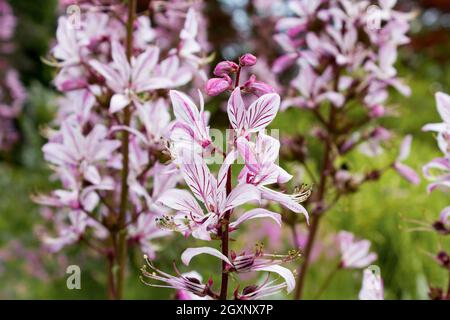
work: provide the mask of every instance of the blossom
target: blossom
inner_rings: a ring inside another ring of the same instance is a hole
[[[433,182],[427,187],[430,192],[438,188],[445,190],[450,189],[450,96],[439,91],[436,96],[437,109],[443,121],[442,123],[433,124],[429,124],[423,127],[423,130],[428,131],[433,131],[438,133],[437,137],[438,145],[444,155],[443,157],[435,158],[423,167],[424,177]]]
[[[423,128],[424,131],[433,131],[438,133],[438,144],[441,150],[445,154],[449,154],[450,142],[450,95],[441,92],[437,92],[435,98],[436,98],[437,110],[443,121],[442,123],[430,124],[425,125]]]
[[[384,292],[383,283],[379,272],[376,272],[376,269],[366,268],[363,272],[363,276],[362,287],[359,293],[359,300],[384,300]]]
[[[239,135],[245,136],[251,133],[260,131],[266,128],[272,121],[275,117],[278,111],[280,103],[280,99],[279,95],[274,93],[264,94],[252,103],[250,106],[246,107],[243,101],[240,88],[235,88],[228,101],[227,110],[229,120],[232,127],[237,130]]]
[[[171,100],[175,116],[177,120],[173,127],[171,138],[179,143],[183,141],[188,143],[195,142],[202,148],[208,147],[212,142],[209,133],[209,128],[207,124],[207,114],[204,110],[204,105],[202,96],[199,93],[200,99],[200,111],[191,99],[185,94],[179,91],[171,90],[170,95]]]
[[[270,272],[275,273],[282,277],[285,283],[287,292],[290,293],[295,287],[295,280],[292,272],[288,269],[279,265],[283,261],[271,259],[272,255],[265,255],[261,252],[257,252],[253,255],[247,255],[243,254],[239,256],[235,256],[231,260],[216,249],[208,247],[199,247],[197,248],[189,248],[184,251],[181,257],[181,259],[185,265],[189,265],[192,258],[201,254],[206,254],[214,256],[227,263],[228,267],[227,269],[232,272],[242,273],[251,272]],[[288,257],[285,261],[292,259],[292,257]]]
[[[228,75],[228,74],[237,72],[237,71],[239,67],[235,62],[231,61],[222,61],[218,63],[214,69],[213,74],[219,77],[221,77],[225,75],[225,74]]]
[[[150,214],[141,214],[138,218],[135,224],[131,225],[128,232],[128,238],[132,241],[139,243],[142,251],[149,259],[155,259],[155,252],[158,248],[154,243],[153,245],[152,240],[167,236],[169,233],[157,227],[154,216]]]
[[[259,285],[250,285],[245,287],[240,293],[237,287],[234,292],[234,296],[236,300],[256,300],[264,298],[268,296],[273,295],[278,293],[287,287],[286,282],[275,284],[276,280],[269,281],[269,276],[263,283]]]
[[[9,55],[13,52],[14,48],[13,38],[17,22],[11,7],[6,0],[1,0],[0,3],[0,58],[0,152],[8,152],[19,139],[19,133],[16,128],[15,121],[20,114],[26,99],[26,92],[20,80],[19,74],[12,66]]]
[[[205,90],[209,96],[216,96],[225,91],[229,89],[232,85],[230,77],[225,74],[222,78],[212,78],[207,81]]]
[[[257,186],[261,192],[261,196],[265,199],[277,202],[291,210],[297,213],[302,213],[308,220],[308,213],[300,203],[306,200],[310,194],[310,190],[300,190],[291,195],[269,189],[267,185],[278,183],[285,183],[292,179],[292,176],[283,169],[274,163],[279,154],[280,142],[275,139],[260,132],[255,143],[249,141],[243,137],[237,138],[237,147],[241,155],[244,159],[245,166],[239,174],[239,180]]]
[[[119,247],[127,249],[137,247],[153,259],[161,248],[159,239],[171,234],[159,226],[157,220],[172,212],[158,201],[160,196],[177,185],[181,177],[175,163],[169,163],[166,154],[174,123],[169,111],[170,101],[166,93],[167,89],[183,87],[187,90],[204,87],[204,60],[202,56],[207,54],[207,41],[201,24],[202,17],[197,4],[190,6],[167,3],[165,12],[177,22],[169,26],[161,24],[161,15],[157,9],[152,16],[127,14],[128,3],[113,1],[102,2],[101,11],[90,1],[78,1],[82,9],[78,26],[74,29],[68,16],[58,19],[56,42],[47,63],[57,68],[54,84],[61,93],[56,118],[45,132],[48,141],[43,148],[45,158],[54,173],[52,177],[62,185],[46,195],[40,194],[33,196],[34,200],[53,212],[49,221],[53,231],[43,232],[42,242],[56,251],[66,246],[85,242],[108,258],[110,267],[119,265],[120,272],[114,272],[113,287],[126,266],[119,259]],[[69,6],[73,1],[63,1],[62,6]],[[127,30],[127,23],[133,28]]]
[[[108,133],[107,128],[100,124],[96,125],[89,134],[85,136],[82,132],[81,128],[76,122],[67,121],[62,124],[62,132],[50,142],[43,146],[43,150],[46,160],[56,165],[71,165],[79,168],[80,172],[86,180],[94,184],[98,184],[101,180],[100,173],[95,165],[100,161],[104,161],[108,159],[115,150],[120,147],[120,142],[116,140],[110,140],[106,138]]]
[[[246,54],[245,54],[239,58],[239,64],[242,66],[252,66],[256,64],[257,60],[257,58],[253,55],[249,53],[248,53]]]
[[[92,227],[96,233],[99,238],[106,238],[106,231],[104,227],[94,219],[90,218],[87,214],[80,210],[79,210],[69,212],[68,216],[70,224],[66,225],[61,225],[58,231],[57,237],[51,237],[46,234],[43,238],[43,242],[46,248],[51,252],[55,252],[59,251],[64,247],[69,245],[75,243],[80,240],[85,231],[87,227]]]
[[[260,200],[260,192],[253,186],[249,184],[241,184],[235,188],[227,195],[226,192],[226,183],[228,172],[228,168],[235,156],[232,152],[220,169],[217,179],[212,175],[203,158],[196,156],[192,159],[184,159],[180,165],[182,174],[193,195],[185,190],[172,189],[164,193],[157,201],[172,209],[177,210],[177,214],[171,218],[164,218],[160,221],[161,227],[181,232],[187,235],[191,233],[194,237],[205,240],[211,240],[211,234],[216,232],[219,219],[222,218],[225,212],[250,201],[256,201]],[[197,201],[200,201],[206,209],[206,215]],[[247,219],[250,219],[252,215],[247,215]]]
[[[113,42],[111,51],[113,62],[109,65],[103,64],[95,60],[89,61],[92,68],[105,78],[106,82],[110,89],[114,91],[110,106],[110,112],[114,113],[121,110],[131,103],[132,100],[136,98],[136,94],[146,91],[170,87],[173,83],[166,78],[152,76],[151,72],[158,63],[159,51],[158,47],[150,47],[140,55],[128,62],[124,49],[121,44],[117,42]]]
[[[346,231],[342,231],[338,233],[337,239],[339,244],[341,255],[341,264],[342,268],[362,268],[366,267],[370,264],[377,259],[377,254],[369,252],[370,246],[370,241],[366,240],[356,240],[353,234]]]
[[[191,293],[199,297],[204,297],[209,295],[213,295],[212,290],[211,292],[212,281],[210,281],[206,284],[201,283],[200,279],[194,275],[190,274],[186,275],[182,275],[174,265],[177,276],[173,276],[162,271],[154,267],[152,263],[148,259],[145,255],[144,258],[146,261],[146,265],[142,269],[143,278],[141,276],[141,280],[146,284],[153,287],[166,288],[171,288],[182,291]],[[154,284],[146,281],[143,277],[158,281],[165,283],[166,284]],[[148,266],[150,270],[146,270]]]

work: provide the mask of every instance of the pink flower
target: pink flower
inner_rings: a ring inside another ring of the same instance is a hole
[[[202,148],[208,147],[212,142],[209,133],[209,128],[207,124],[207,115],[204,108],[203,98],[199,92],[200,102],[200,111],[191,99],[185,94],[179,91],[171,90],[170,95],[174,113],[177,120],[172,129],[172,139],[179,143],[186,143],[190,144],[194,142]]]
[[[194,195],[193,197],[188,191],[175,189],[169,190],[160,197],[157,201],[178,212],[174,217],[164,217],[158,221],[162,228],[184,233],[186,235],[192,234],[195,238],[206,240],[211,240],[211,234],[216,233],[218,220],[229,210],[251,201],[259,201],[260,197],[260,193],[254,186],[247,184],[241,184],[234,188],[229,195],[226,195],[226,184],[228,169],[235,157],[232,152],[222,165],[217,179],[212,175],[204,160],[200,157],[196,156],[192,159],[185,158],[180,165],[182,174],[185,181]],[[234,226],[235,227],[244,221],[254,217],[257,214],[247,214],[244,219],[239,220]],[[203,210],[198,203],[197,200],[201,202],[208,212],[205,214]]]
[[[370,245],[370,241],[366,240],[356,240],[353,234],[346,231],[342,231],[338,233],[337,239],[340,247],[341,257],[341,264],[342,268],[362,268],[366,267],[370,264],[377,259],[377,254],[369,252]]]
[[[258,97],[260,97],[266,94],[275,93],[275,89],[271,86],[265,82],[257,81],[255,75],[251,75],[249,79],[249,80],[246,81],[242,87],[242,91],[247,93],[251,93],[257,96]]]
[[[245,136],[251,133],[260,131],[266,128],[272,121],[275,117],[278,111],[280,103],[280,99],[279,95],[274,93],[266,94],[260,97],[249,106],[246,107],[242,98],[241,92],[239,88],[236,88],[231,95],[228,101],[227,110],[229,120],[232,127],[237,130],[239,135]]]
[[[141,214],[138,218],[136,223],[130,226],[128,233],[128,238],[132,241],[137,242],[140,246],[143,253],[148,256],[151,260],[155,258],[155,253],[158,247],[151,241],[166,236],[170,233],[157,227],[155,220],[155,217],[151,214]]]
[[[235,62],[231,61],[223,61],[219,63],[218,63],[215,68],[213,74],[219,77],[225,76],[223,75],[228,75],[231,73],[235,73],[238,69],[239,67]]]
[[[359,300],[384,300],[384,289],[383,282],[379,273],[374,269],[368,268],[363,271],[363,276],[362,287],[359,293]]]
[[[207,81],[206,86],[206,93],[211,96],[216,96],[225,91],[231,88],[232,84],[231,78],[226,74],[224,74],[222,78],[212,78]]]
[[[308,213],[300,203],[306,200],[310,196],[310,191],[305,192],[301,191],[291,195],[271,190],[265,186],[276,183],[286,183],[293,177],[275,163],[279,153],[280,143],[275,139],[260,132],[255,143],[249,141],[243,137],[237,138],[237,147],[244,160],[245,166],[239,174],[240,181],[255,185],[261,192],[261,196],[265,199],[277,202],[289,209],[297,213],[302,213],[308,221]]]
[[[144,52],[129,63],[125,54],[124,48],[117,42],[112,42],[112,55],[113,61],[111,65],[103,64],[95,60],[90,61],[91,67],[104,77],[109,88],[115,93],[111,99],[110,108],[111,113],[118,112],[130,104],[132,100],[137,99],[136,95],[146,91],[167,88],[173,85],[173,82],[164,77],[160,77],[152,76],[151,72],[154,70],[158,62],[159,54],[159,49],[156,47],[150,47]]]
[[[96,233],[99,238],[104,238],[106,235],[106,231],[102,225],[93,219],[87,216],[87,214],[79,210],[69,212],[68,216],[70,224],[66,225],[61,225],[58,231],[58,235],[54,238],[47,235],[44,236],[43,241],[46,248],[51,252],[56,252],[60,251],[64,247],[73,244],[80,240],[85,231],[87,227],[92,227]]]
[[[432,131],[438,133],[438,144],[441,150],[445,154],[449,154],[450,144],[450,95],[441,92],[437,92],[435,98],[436,98],[437,110],[443,121],[442,123],[430,124],[425,125],[423,128],[424,131]]]
[[[255,65],[257,61],[257,58],[253,55],[249,53],[248,53],[246,54],[245,54],[239,58],[239,64],[243,67],[247,67]]]
[[[425,177],[432,182],[428,187],[428,191],[430,192],[437,188],[444,190],[450,190],[450,95],[439,92],[436,96],[437,109],[443,121],[442,123],[430,124],[424,126],[423,131],[433,131],[438,133],[437,137],[438,145],[444,155],[443,157],[434,159],[423,167],[423,172]]]
[[[290,270],[279,265],[283,261],[279,260],[276,260],[277,256],[265,255],[260,251],[253,255],[242,255],[234,257],[231,261],[216,249],[208,247],[200,247],[198,248],[189,248],[184,251],[181,257],[182,260],[185,265],[189,265],[192,258],[201,254],[206,254],[214,256],[227,263],[230,271],[239,273],[256,272],[254,271],[270,272],[275,273],[282,277],[286,285],[287,292],[290,293],[295,287],[295,278]],[[286,259],[293,259],[291,257],[286,256]]]
[[[199,278],[195,275],[190,274],[184,275],[181,274],[174,265],[177,276],[173,276],[162,271],[154,267],[152,263],[148,259],[145,255],[144,258],[147,264],[142,268],[142,273],[145,278],[149,278],[150,280],[154,280],[165,283],[164,285],[160,284],[155,284],[148,282],[144,278],[140,278],[146,285],[154,287],[167,288],[171,288],[185,292],[193,294],[199,297],[213,296],[215,299],[215,296],[211,290],[212,280],[207,283],[208,284],[203,284]],[[150,270],[146,270],[148,266]]]
[[[43,146],[43,150],[46,160],[58,166],[72,166],[78,169],[85,179],[93,184],[97,184],[101,182],[101,177],[96,166],[99,162],[107,160],[116,149],[120,147],[120,142],[116,140],[110,140],[106,138],[108,134],[108,129],[99,123],[86,135],[84,135],[79,125],[72,121],[67,121],[62,124],[62,132],[50,142]]]
[[[234,296],[236,300],[256,300],[264,298],[271,295],[277,294],[284,289],[287,288],[286,282],[278,283],[280,284],[275,284],[276,280],[269,281],[269,275],[262,284],[258,285],[250,285],[245,287],[240,293],[237,287],[234,292]]]

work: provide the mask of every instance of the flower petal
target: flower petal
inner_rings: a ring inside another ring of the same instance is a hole
[[[232,264],[228,258],[219,251],[216,249],[209,247],[199,247],[197,248],[189,248],[184,251],[181,256],[181,259],[183,263],[187,266],[188,266],[193,257],[194,257],[201,254],[208,254],[216,257],[222,260],[231,265],[233,265]]]
[[[259,267],[252,269],[255,271],[264,271],[276,273],[280,275],[285,281],[287,286],[287,293],[289,293],[293,291],[295,287],[295,279],[293,273],[288,269],[284,267],[277,265],[270,265],[272,266],[267,266]]]
[[[262,218],[269,218],[273,220],[281,227],[281,215],[277,213],[265,209],[259,208],[257,208],[246,212],[240,216],[237,220],[231,223],[230,226],[232,229],[236,229],[238,226],[246,221],[251,219]]]
[[[280,105],[280,96],[274,93],[270,93],[262,96],[252,103],[249,107],[246,113],[246,129],[250,132],[255,132],[259,131],[263,129],[272,122],[275,117]]]

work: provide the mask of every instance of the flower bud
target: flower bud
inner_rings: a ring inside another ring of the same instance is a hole
[[[212,78],[207,81],[206,88],[206,93],[211,96],[216,96],[230,88],[232,84],[231,78],[225,74],[222,78]]]
[[[218,63],[215,68],[213,74],[219,77],[223,76],[227,74],[234,73],[238,70],[239,66],[234,62],[230,61],[223,61],[219,63]]]
[[[276,92],[274,88],[267,84],[263,82],[257,81],[255,75],[252,75],[249,80],[246,81],[242,88],[246,93],[250,93],[254,94],[259,97],[265,94],[271,93],[275,93]]]
[[[257,59],[254,55],[247,53],[240,57],[239,61],[240,65],[244,67],[247,66],[252,66],[256,64],[257,60]]]
[[[372,106],[369,112],[369,116],[372,118],[379,118],[383,116],[384,116],[385,112],[385,108],[381,105],[377,104],[377,105]]]

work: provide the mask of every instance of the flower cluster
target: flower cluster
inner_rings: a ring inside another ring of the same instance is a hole
[[[263,284],[247,286],[241,292],[237,286],[233,292],[236,299],[255,299],[276,293],[284,288],[290,293],[295,287],[294,276],[290,270],[279,264],[298,258],[298,252],[293,251],[286,255],[266,254],[260,246],[252,253],[245,252],[238,254],[229,249],[229,238],[244,222],[258,218],[269,218],[281,227],[281,215],[265,208],[262,202],[277,203],[296,213],[302,213],[307,220],[309,215],[300,203],[308,198],[310,191],[304,190],[288,194],[274,189],[271,185],[284,184],[293,177],[276,163],[280,147],[279,141],[263,132],[276,115],[280,105],[280,96],[270,90],[266,93],[255,94],[247,84],[251,79],[240,86],[241,70],[256,64],[256,57],[246,54],[240,58],[239,63],[228,61],[221,62],[216,66],[214,74],[223,78],[214,78],[209,80],[206,86],[206,91],[213,95],[226,90],[232,91],[227,106],[229,125],[225,152],[223,145],[215,145],[211,137],[201,95],[199,109],[187,95],[177,91],[170,92],[173,107],[176,118],[171,135],[171,157],[180,169],[185,182],[190,189],[168,189],[157,202],[176,211],[159,219],[157,224],[164,230],[178,232],[205,241],[211,241],[217,239],[221,241],[221,251],[209,246],[186,249],[181,256],[182,263],[188,265],[193,257],[202,254],[213,255],[222,261],[222,280],[220,294],[213,291],[211,279],[207,284],[202,284],[198,278],[186,277],[177,272],[178,276],[171,276],[150,266],[156,273],[151,273],[144,269],[144,277],[164,282],[170,287],[202,297],[226,299],[228,295],[228,275],[232,273],[265,272],[278,274],[284,281],[277,284],[275,280],[266,280]],[[220,155],[224,158],[217,175],[212,174],[208,165],[212,153]],[[243,167],[234,183],[232,174],[232,170],[238,158],[243,160]],[[245,204],[252,204],[258,207],[242,212],[240,208]],[[224,89],[217,83],[223,80],[231,84]],[[261,82],[261,86],[269,88],[267,84]],[[159,286],[149,281],[149,285]],[[235,80],[230,79],[235,74]]]
[[[293,107],[310,110],[319,115],[325,104],[337,109],[333,124],[337,133],[342,135],[338,141],[341,153],[345,154],[357,146],[369,155],[377,155],[382,151],[380,145],[390,139],[388,131],[381,127],[366,126],[375,120],[393,113],[385,106],[389,95],[388,90],[391,86],[404,95],[410,95],[410,89],[399,78],[394,65],[397,59],[397,48],[409,42],[407,35],[412,15],[393,10],[396,1],[379,1],[379,7],[370,5],[369,1],[333,0],[325,1],[290,1],[289,6],[294,16],[279,19],[276,26],[278,33],[273,37],[285,52],[273,64],[273,71],[282,75],[285,70],[294,68],[298,70],[297,75],[290,80],[290,87],[287,92],[292,97],[283,101],[282,109]],[[352,119],[348,111],[353,101],[357,101],[362,107],[364,115],[359,119]]]
[[[298,273],[306,274],[318,224],[321,216],[336,204],[342,196],[356,192],[362,184],[378,180],[387,169],[392,168],[410,183],[418,184],[420,179],[416,172],[405,164],[411,149],[412,137],[408,136],[403,140],[398,157],[387,165],[358,173],[359,168],[350,168],[347,164],[347,158],[356,149],[366,156],[373,157],[381,155],[394,134],[378,122],[381,118],[395,115],[394,109],[388,107],[389,91],[394,89],[404,96],[410,96],[410,89],[399,77],[395,64],[397,60],[398,48],[410,42],[407,34],[413,14],[394,10],[397,0],[381,0],[375,5],[369,1],[337,0],[287,1],[287,14],[281,17],[274,12],[272,18],[276,20],[274,39],[284,53],[273,61],[272,71],[278,75],[280,83],[288,83],[288,86],[278,86],[286,98],[281,105],[280,109],[295,108],[309,112],[315,120],[316,125],[309,132],[286,140],[287,153],[300,160],[311,181],[317,184],[317,192],[308,203],[311,209],[313,222],[305,246],[305,261]],[[313,140],[319,140],[323,146],[322,159],[313,159],[322,162],[317,174],[310,168],[311,156],[306,144]],[[295,296],[301,297],[305,277],[301,277]]]
[[[47,195],[35,195],[34,200],[43,205],[54,208],[54,213],[46,215],[56,234],[41,232],[42,241],[50,251],[55,252],[68,245],[83,242],[106,256],[118,266],[122,275],[110,289],[113,297],[121,297],[126,246],[139,245],[149,258],[154,258],[157,248],[153,241],[169,234],[157,227],[155,218],[164,216],[168,210],[156,201],[166,191],[175,187],[180,177],[175,165],[166,163],[167,141],[173,128],[169,107],[168,90],[181,87],[192,89],[204,85],[205,64],[207,43],[200,36],[204,21],[201,17],[202,2],[197,2],[189,7],[172,3],[160,4],[152,20],[147,11],[137,6],[137,0],[121,1],[80,1],[80,19],[64,16],[58,18],[57,41],[47,62],[58,69],[54,84],[62,94],[57,117],[52,126],[44,132],[49,141],[43,148],[44,155],[61,187]],[[74,1],[62,1],[61,6],[71,5]]]
[[[443,156],[432,160],[423,167],[424,176],[431,181],[428,187],[428,191],[440,190],[447,194],[450,189],[450,95],[440,92],[436,93],[437,110],[443,122],[432,124],[428,124],[423,127],[424,131],[436,132],[439,149],[443,152]],[[433,225],[433,229],[438,233],[442,235],[450,235],[450,205],[441,211],[439,218]],[[450,270],[449,255],[446,251],[442,250],[437,254],[436,259],[441,266],[446,270]],[[449,299],[449,293],[446,298],[442,290],[435,288],[431,288],[430,297],[436,299]]]
[[[19,78],[18,72],[10,65],[9,56],[15,48],[12,42],[16,26],[16,19],[10,6],[7,1],[1,0],[0,3],[0,151],[8,151],[18,139],[18,133],[15,127],[14,121],[20,114],[26,98],[26,92]]]

